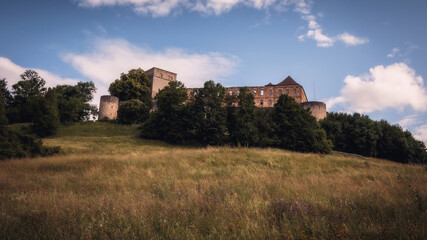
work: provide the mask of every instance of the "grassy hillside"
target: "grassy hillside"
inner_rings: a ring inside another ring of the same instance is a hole
[[[107,123],[85,123],[62,128],[56,136],[43,140],[47,146],[61,146],[64,153],[55,157],[5,161],[0,163],[0,239],[216,239],[226,238],[243,239],[427,239],[427,168],[423,166],[404,165],[382,160],[339,155],[323,155],[295,153],[276,149],[240,149],[223,147],[193,148],[173,146],[159,142],[143,140],[136,137],[138,132],[134,127],[120,126]]]

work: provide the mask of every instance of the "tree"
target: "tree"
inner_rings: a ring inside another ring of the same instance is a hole
[[[34,116],[31,106],[30,100],[35,97],[44,96],[46,89],[44,86],[45,84],[45,80],[39,76],[37,72],[32,70],[27,70],[22,74],[20,75],[21,79],[16,84],[12,85],[13,99],[10,109],[8,111],[8,116],[9,120],[13,123],[18,122],[29,122],[33,121]]]
[[[367,116],[362,115],[355,113],[351,115],[343,113],[328,113],[327,118],[320,121],[321,126],[326,131],[328,139],[332,140],[335,150],[358,154],[366,156],[377,156],[377,151],[376,147],[379,136],[379,132],[380,130],[378,124]]]
[[[225,88],[220,84],[210,80],[205,83],[203,88],[196,90],[191,109],[194,119],[193,121],[198,142],[211,145],[219,145],[223,144],[226,138],[226,111],[223,107],[223,103],[225,92]]]
[[[138,99],[134,99],[127,101],[121,105],[118,111],[118,121],[123,124],[135,124],[144,122],[148,117],[146,113],[150,110],[148,109],[144,109],[147,107]]]
[[[410,132],[401,130],[403,129],[397,125],[391,125],[386,121],[382,120],[378,122],[370,119],[368,116],[364,116],[357,113],[352,115],[341,113],[328,113],[327,117],[320,122],[322,127],[326,132],[328,137],[332,140],[335,150],[359,154],[366,156],[373,156],[383,158],[402,163],[427,163],[427,151],[424,143],[415,139]]]
[[[95,86],[93,82],[78,82],[75,86],[65,85],[59,85],[52,89],[56,95],[58,105],[59,117],[61,122],[65,124],[68,123],[88,120],[90,116],[97,115],[97,110],[96,106],[92,106],[89,102],[93,99],[93,94],[96,90]]]
[[[256,140],[257,130],[255,124],[255,107],[254,96],[249,91],[248,87],[244,87],[239,89],[238,102],[239,106],[236,130],[232,135],[232,137],[239,146],[241,144],[246,146],[253,145]]]
[[[21,79],[22,80],[12,86],[14,93],[16,99],[16,97],[20,98],[27,99],[32,96],[35,96],[44,95],[46,91],[45,84],[45,80],[41,77],[39,75],[36,71],[32,70],[27,70],[22,74],[20,75]]]
[[[0,79],[0,91],[3,93],[4,101],[5,106],[9,106],[12,102],[13,98],[10,92],[7,87],[7,82],[5,78],[1,78],[3,79]]]
[[[279,139],[279,146],[286,149],[303,152],[320,152],[329,153],[332,148],[332,143],[328,140],[326,140],[326,135],[319,126],[314,117],[291,97],[287,95],[281,95],[274,107],[273,120],[276,125],[276,132]]]
[[[151,106],[152,99],[150,94],[151,82],[146,73],[140,68],[136,69],[131,69],[127,74],[123,73],[121,74],[120,79],[116,79],[113,83],[110,84],[109,90],[110,94],[117,97],[122,101],[127,101],[133,99],[138,99],[148,106]]]
[[[6,113],[5,102],[4,98],[3,91],[4,90],[0,89],[0,129],[4,128],[8,123],[8,121],[6,117]]]
[[[164,140],[173,143],[183,143],[191,141],[193,138],[191,131],[193,125],[191,121],[190,111],[186,102],[188,98],[187,91],[183,83],[178,81],[171,81],[166,87],[159,91],[155,98],[157,109],[150,115],[150,119],[142,125],[141,137]]]
[[[36,96],[32,97],[32,101],[31,102],[34,116],[33,123],[32,127],[35,133],[40,137],[45,137],[54,134],[57,130],[59,126],[59,119],[57,103],[56,97],[54,91],[50,89],[45,96]]]
[[[120,101],[128,101],[134,99],[138,99],[144,106],[140,108],[145,111],[142,113],[137,113],[144,115],[144,118],[148,117],[149,113],[153,106],[151,94],[151,82],[146,73],[140,68],[136,69],[131,69],[127,74],[123,73],[121,74],[120,79],[116,79],[113,83],[110,84],[109,91],[111,95],[118,97]]]

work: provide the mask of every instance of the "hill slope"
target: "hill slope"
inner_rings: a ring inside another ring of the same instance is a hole
[[[138,132],[135,128],[104,123],[85,123],[62,128],[56,136],[43,140],[47,146],[61,146],[65,153],[55,157],[5,161],[0,163],[0,239],[134,239],[209,239],[228,238],[251,239],[308,239],[426,239],[427,207],[427,168],[423,166],[403,165],[383,160],[337,155],[321,155],[296,153],[275,149],[240,149],[223,147],[193,148],[173,146],[159,142],[143,140],[136,137]]]

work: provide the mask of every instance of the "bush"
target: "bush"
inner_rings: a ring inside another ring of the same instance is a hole
[[[46,147],[42,146],[42,142],[29,135],[22,134],[5,128],[1,128],[0,131],[1,134],[0,139],[0,160],[3,160],[11,158],[38,157],[36,156],[49,156],[57,153],[60,151],[60,147]]]
[[[126,124],[136,124],[141,123],[148,119],[150,110],[143,102],[138,99],[134,99],[127,101],[121,105],[120,106],[118,112],[118,119],[119,123]]]

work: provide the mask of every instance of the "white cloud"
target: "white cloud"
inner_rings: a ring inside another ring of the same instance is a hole
[[[335,36],[331,37],[324,33],[322,28],[316,20],[316,16],[312,14],[311,10],[312,0],[78,0],[80,6],[88,7],[109,6],[119,5],[120,6],[131,6],[136,13],[158,17],[167,16],[174,12],[184,9],[210,15],[219,15],[228,12],[234,8],[241,6],[263,10],[268,10],[273,9],[277,11],[282,11],[287,10],[290,6],[296,12],[300,14],[302,19],[306,20],[308,24],[308,30],[306,34],[298,36],[298,40],[303,40],[307,37],[316,41],[318,47],[329,47],[333,46],[335,42],[340,41],[349,46],[354,46],[367,43],[368,39],[357,37],[346,32]],[[318,15],[323,17],[323,14]]]
[[[417,114],[412,114],[407,116],[398,122],[399,125],[405,129],[409,128],[409,127],[419,123],[419,115]]]
[[[344,80],[345,86],[340,90],[341,96],[332,98],[327,101],[328,108],[332,108],[337,105],[341,105],[346,111],[365,113],[392,108],[401,110],[408,106],[412,107],[416,111],[427,111],[427,95],[426,90],[423,85],[423,78],[416,75],[415,71],[404,63],[397,63],[387,66],[380,65],[370,69],[370,73],[362,76],[356,76],[348,75]]]
[[[335,36],[330,37],[323,33],[323,30],[316,20],[316,16],[312,15],[309,9],[302,10],[297,10],[302,14],[301,18],[307,21],[308,25],[308,30],[306,34],[298,36],[298,40],[304,40],[305,37],[315,40],[317,42],[317,46],[322,47],[329,47],[334,46],[335,42],[340,41],[349,46],[354,46],[364,44],[369,42],[369,40],[365,38],[360,38],[346,32]]]
[[[217,81],[232,73],[237,65],[239,58],[215,52],[201,54],[195,53],[189,53],[181,49],[175,48],[170,48],[163,51],[153,51],[149,49],[136,46],[122,39],[113,39],[111,40],[99,39],[94,42],[94,47],[92,52],[77,54],[70,53],[63,56],[64,61],[71,63],[74,68],[82,74],[94,82],[98,89],[97,98],[108,93],[109,84],[119,77],[121,73],[126,72],[134,68],[140,68],[147,70],[152,67],[157,67],[177,73],[178,80],[184,82],[187,87],[201,87],[205,81],[212,79]]]
[[[242,5],[257,9],[266,9],[275,6],[279,8],[284,5],[288,5],[289,0],[79,0],[79,5],[86,7],[111,6],[118,5],[123,6],[130,5],[137,13],[144,14],[150,14],[155,17],[166,16],[175,11],[181,8],[185,8],[189,10],[211,15],[212,14],[218,15],[229,11],[235,7]]]
[[[400,51],[399,48],[393,48],[391,53],[388,54],[387,57],[391,58],[395,57],[398,52]]]
[[[420,126],[416,128],[415,127],[414,133],[414,137],[421,141],[422,141],[427,144],[427,124],[425,124]]]
[[[60,77],[60,76],[45,70],[41,69],[20,66],[14,63],[9,59],[4,57],[0,57],[0,78],[6,78],[7,82],[8,82],[9,88],[14,84],[21,80],[20,76],[26,69],[31,69],[37,72],[46,82],[46,87],[54,87],[58,85],[64,85],[66,84],[71,85],[75,85],[79,81],[78,79],[64,78]]]
[[[346,33],[341,34],[337,36],[337,39],[345,43],[346,45],[353,46],[364,44],[370,41],[367,39],[360,38],[356,37],[355,36],[345,32]]]

